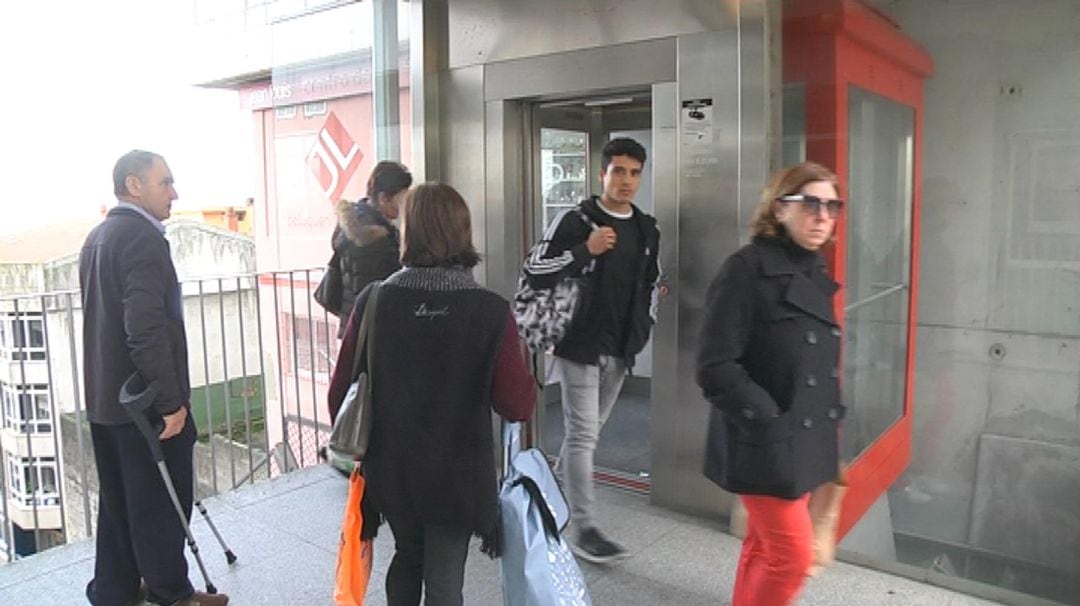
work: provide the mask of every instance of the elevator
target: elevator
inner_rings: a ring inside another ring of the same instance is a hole
[[[708,407],[694,381],[694,361],[706,289],[721,260],[747,241],[746,225],[766,173],[766,14],[722,3],[674,2],[682,16],[661,26],[647,18],[656,4],[644,2],[616,2],[622,10],[572,18],[582,3],[563,2],[539,7],[526,2],[452,2],[448,16],[450,66],[440,82],[441,177],[459,188],[473,210],[475,238],[484,245],[482,275],[486,285],[508,298],[513,295],[522,258],[557,211],[599,192],[599,150],[612,136],[630,136],[646,146],[649,158],[636,204],[659,220],[663,290],[657,324],[599,441],[596,461],[599,480],[648,493],[653,503],[699,514],[724,515],[731,499],[701,475]],[[562,434],[557,384],[547,387],[530,435],[550,455],[557,453]]]
[[[464,0],[447,5],[446,69],[437,82],[438,122],[437,140],[439,176],[462,191],[474,215],[474,236],[483,246],[482,280],[493,290],[512,298],[523,256],[558,212],[599,191],[599,150],[612,136],[630,136],[646,146],[649,157],[636,205],[655,216],[659,226],[662,298],[652,337],[601,436],[596,456],[597,480],[648,493],[651,503],[695,514],[724,518],[733,499],[702,476],[708,409],[694,378],[707,287],[724,259],[749,241],[749,223],[768,173],[786,163],[806,158],[824,162],[841,176],[843,195],[857,196],[850,218],[840,222],[835,247],[826,253],[837,281],[856,285],[835,300],[838,316],[850,315],[860,342],[851,346],[849,407],[856,430],[844,435],[846,457],[859,477],[869,478],[886,469],[888,482],[863,482],[840,524],[845,534],[878,502],[910,455],[900,444],[910,444],[910,383],[915,289],[910,279],[917,267],[918,154],[921,81],[929,73],[928,58],[878,17],[857,3],[835,0],[807,19],[781,2],[665,2],[663,19],[655,19],[656,3],[636,0],[591,3]],[[800,73],[842,73],[858,50],[872,74],[903,74],[904,108],[895,108],[887,86],[861,83],[872,95],[839,95],[799,79]],[[545,372],[543,402],[530,426],[530,438],[553,456],[562,436],[557,379]],[[855,239],[893,237],[898,253],[872,266],[873,255],[860,253],[845,262],[862,244],[848,246],[848,230]],[[896,43],[882,50],[857,35],[868,27]],[[849,122],[823,120],[833,115],[854,116]]]

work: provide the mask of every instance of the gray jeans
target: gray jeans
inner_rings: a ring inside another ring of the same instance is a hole
[[[586,528],[595,527],[595,522],[592,518],[595,498],[593,483],[594,454],[602,427],[606,422],[617,399],[626,375],[625,363],[618,359],[602,355],[597,365],[580,364],[558,357],[554,359],[561,376],[562,407],[565,433],[556,467],[571,507],[571,519],[578,532]]]

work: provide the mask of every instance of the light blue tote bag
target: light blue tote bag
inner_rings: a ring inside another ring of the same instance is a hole
[[[504,423],[503,434],[504,456],[504,475],[500,495],[500,503],[504,546],[501,567],[505,606],[591,606],[591,600],[580,569],[561,533],[569,521],[569,507],[540,449],[521,450],[520,425],[516,423]]]

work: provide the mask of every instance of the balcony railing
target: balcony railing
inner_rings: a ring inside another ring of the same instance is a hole
[[[319,268],[183,280],[182,287],[192,389],[191,408],[199,433],[195,456],[197,494],[203,498],[320,462],[318,454],[330,435],[324,396],[338,348],[338,320],[315,303],[312,294],[323,272]],[[8,561],[30,553],[14,553],[14,532],[33,533],[38,548],[57,543],[51,538],[57,533],[68,542],[92,536],[95,521],[97,480],[85,411],[83,384],[82,309],[78,290],[0,297],[0,396],[5,424],[0,429],[0,508],[0,548]],[[38,478],[45,465],[57,467],[57,485],[46,493],[12,477],[27,468],[27,478]],[[16,523],[32,520],[31,528]]]

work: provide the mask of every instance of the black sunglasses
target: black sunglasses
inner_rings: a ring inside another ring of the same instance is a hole
[[[829,218],[837,218],[843,209],[844,205],[844,201],[840,199],[825,199],[810,195],[804,194],[793,194],[777,198],[782,203],[800,203],[802,211],[810,215],[816,215],[820,214],[822,208],[826,208]]]

